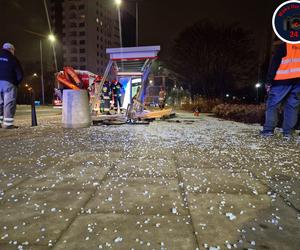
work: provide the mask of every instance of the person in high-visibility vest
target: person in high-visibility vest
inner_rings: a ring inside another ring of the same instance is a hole
[[[101,98],[104,102],[104,112],[108,115],[110,115],[109,111],[110,111],[111,92],[110,85],[108,81],[105,81],[102,88]]]
[[[162,87],[161,88],[159,94],[159,106],[161,110],[164,109],[165,105],[166,93]]]
[[[278,108],[283,102],[284,106],[284,116],[282,128],[284,138],[289,139],[292,137],[293,130],[297,122],[298,118],[300,103],[300,44],[295,44],[281,43],[274,55],[268,72],[266,84],[266,89],[269,95],[267,100],[266,111],[266,117],[264,127],[260,134],[263,136],[274,136],[274,130],[278,122]]]

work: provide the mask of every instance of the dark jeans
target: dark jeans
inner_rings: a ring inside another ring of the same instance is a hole
[[[109,112],[110,110],[110,99],[104,99],[104,112]]]
[[[267,132],[273,132],[278,122],[278,107],[282,102],[284,106],[283,132],[285,134],[290,134],[294,128],[297,122],[299,110],[300,102],[300,83],[295,84],[277,85],[272,86],[269,95],[267,102],[266,113],[266,119],[265,124],[263,130]]]
[[[121,100],[122,96],[114,96],[114,108],[117,109],[118,108],[118,104],[121,109],[122,105],[122,101]]]

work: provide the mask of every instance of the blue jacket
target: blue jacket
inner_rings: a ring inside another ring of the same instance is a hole
[[[0,80],[4,80],[9,82],[17,86],[20,84],[23,78],[23,71],[19,61],[18,60],[12,53],[7,50],[1,50],[0,53]]]

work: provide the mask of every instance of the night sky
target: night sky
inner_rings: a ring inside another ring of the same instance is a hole
[[[247,29],[255,37],[257,46],[263,43],[268,30],[271,26],[271,19],[272,11],[283,1],[277,0],[213,0],[188,0],[184,1],[180,0],[142,0],[139,6],[140,16],[139,14],[140,28],[139,35],[140,45],[162,45],[162,49],[166,50],[180,31],[200,19],[207,18],[216,23],[223,24],[227,24],[238,23]],[[29,30],[40,33],[48,33],[47,23],[42,0],[0,0],[0,6],[1,12],[0,19],[1,25],[0,40],[1,44],[6,41],[10,41],[16,45],[17,49],[17,54],[21,61],[26,62],[35,61],[39,61],[39,37],[25,32],[25,30]],[[123,8],[134,14],[135,10],[132,1],[128,0],[124,0]],[[48,48],[46,41],[43,47]]]

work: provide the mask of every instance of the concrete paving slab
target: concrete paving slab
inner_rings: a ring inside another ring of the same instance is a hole
[[[192,218],[199,242],[201,247],[206,245],[213,247],[220,247],[226,249],[226,241],[234,245],[239,239],[240,234],[237,230],[242,230],[244,224],[251,219],[255,219],[258,212],[270,207],[271,199],[266,195],[261,195],[257,196],[247,195],[239,196],[241,195],[227,194],[223,195],[219,194],[201,194],[189,193],[188,196]]]
[[[69,249],[125,249],[162,249],[187,250],[196,249],[197,245],[193,233],[191,225],[187,223],[187,218],[179,216],[146,216],[124,215],[102,214],[96,214],[98,215],[79,216],[69,229],[63,236],[55,247],[54,250]]]
[[[228,246],[232,248],[235,246],[241,249],[297,249],[296,246],[300,244],[300,239],[296,236],[300,229],[300,220],[297,221],[297,213],[291,208],[287,206],[279,199],[273,202],[271,197],[264,195],[255,196],[245,195],[241,196],[237,195],[198,194],[189,194],[190,207],[192,218],[195,228],[200,246],[208,246],[215,247],[219,246],[222,249],[228,249]],[[286,219],[276,219],[276,216],[282,218]]]
[[[2,172],[0,182],[0,194],[1,192],[1,191],[5,191],[14,187],[18,185],[28,179],[27,178],[27,177],[13,175],[12,177],[8,177],[5,173]],[[1,199],[1,193],[0,195],[0,201]],[[3,177],[4,176],[6,177]]]
[[[83,166],[81,167],[88,166],[111,167],[109,166],[114,163],[120,159],[122,155],[122,152],[110,152],[110,154],[106,154],[100,151],[101,152],[88,152],[86,150],[78,152],[72,154],[65,158],[61,159],[59,165],[64,167],[66,168],[76,166]]]
[[[0,210],[13,209],[19,209],[21,210],[25,208],[31,209],[37,211],[44,210],[42,211],[52,210],[56,211],[58,209],[70,209],[70,211],[78,209],[82,207],[89,199],[94,191],[92,190],[79,191],[77,190],[59,190],[61,189],[42,191],[38,191],[30,189],[21,189],[17,188],[9,191],[4,195],[1,204]]]
[[[42,120],[38,127],[31,128],[27,115],[16,117],[21,129],[10,131],[0,131],[0,183],[7,185],[8,180],[18,184],[0,192],[0,239],[0,246],[8,246],[16,240],[29,242],[29,246],[46,247],[59,239],[59,249],[84,249],[94,249],[93,247],[128,249],[132,245],[137,249],[197,249],[204,249],[201,244],[212,240],[210,244],[221,244],[221,250],[229,247],[224,245],[225,239],[242,240],[236,249],[271,249],[298,250],[299,243],[295,238],[298,233],[299,211],[295,208],[274,205],[280,194],[291,200],[298,198],[298,185],[300,178],[300,161],[299,146],[294,142],[283,142],[279,135],[269,140],[263,140],[258,136],[259,126],[243,124],[206,117],[188,123],[182,120],[193,118],[191,114],[183,114],[179,123],[161,121],[152,123],[148,126],[102,126],[76,130],[62,129],[58,120],[48,119]],[[83,232],[82,226],[86,219],[77,220],[77,216],[81,218],[91,218]],[[190,209],[186,209],[183,204],[185,197],[191,202]],[[40,235],[46,233],[41,228],[46,224],[49,233],[45,239]],[[159,231],[163,224],[161,220],[169,220],[164,224],[171,227]],[[195,226],[198,234],[196,238],[191,223]],[[168,242],[168,247],[160,245],[160,241]],[[174,214],[167,208],[173,206],[175,201]],[[17,183],[22,178],[30,178],[23,183]],[[44,195],[35,196],[35,192],[45,192]],[[2,217],[9,228],[2,225]],[[15,203],[13,195],[21,200]],[[225,204],[221,203],[222,197],[226,197]],[[202,224],[207,218],[209,226]],[[189,239],[184,246],[183,239]],[[43,200],[48,202],[45,209]],[[282,236],[278,236],[278,231],[283,232]],[[153,222],[153,227],[145,229]],[[130,243],[129,247],[120,243]],[[131,166],[141,165],[140,169]],[[225,209],[231,213],[226,216]],[[117,235],[120,229],[123,235]],[[63,237],[67,244],[63,246]],[[218,238],[223,241],[214,242]],[[198,246],[196,240],[202,242]],[[275,201],[267,204],[270,199]],[[246,210],[240,215],[241,209]],[[283,205],[290,202],[284,201]]]
[[[205,193],[212,193],[235,194],[251,194],[255,195],[260,194],[266,194],[269,190],[269,188],[256,180],[248,174],[243,172],[236,172],[223,169],[222,170],[216,169],[192,169],[178,168],[182,176],[184,184],[188,192]]]
[[[7,250],[14,250],[18,249],[31,250],[48,250],[52,248],[49,246],[34,245],[30,245],[26,243],[28,242],[22,242],[12,241],[11,244],[0,244],[0,249]]]
[[[162,158],[154,160],[152,159],[148,159],[146,155],[142,158],[136,159],[125,159],[120,161],[111,176],[137,177],[156,178],[166,177],[165,178],[177,178],[176,167],[173,160],[169,158]]]
[[[65,209],[58,209],[54,211],[49,208],[43,212],[41,207],[35,210],[24,206],[20,206],[6,207],[1,206],[0,215],[0,244],[7,244],[12,241],[12,242],[16,241],[21,243],[26,242],[30,245],[37,244],[45,246],[52,246],[66,228],[69,222],[77,213],[76,211],[72,211]]]
[[[239,245],[244,248],[248,248],[277,250],[287,249],[288,250],[294,250],[299,249],[300,243],[300,237],[297,236],[300,235],[300,215],[292,208],[288,206],[279,198],[275,199],[274,198],[270,208],[261,212],[257,214],[257,220],[251,220],[244,225],[244,229],[241,235],[243,242]]]
[[[187,211],[184,206],[177,180],[173,180],[160,178],[128,178],[126,179],[120,178],[110,179],[106,181],[100,186],[95,195],[86,206],[85,210],[91,213],[114,213],[135,214],[146,215],[144,214],[156,215],[154,214],[168,215],[172,215],[172,208],[176,208],[176,213],[179,215],[187,215]]]
[[[266,184],[270,186],[274,192],[276,192],[282,196],[287,202],[291,203],[294,207],[300,211],[300,181],[291,179],[290,181],[266,181]]]
[[[50,190],[79,190],[77,191],[84,190],[92,190],[95,188],[94,184],[94,180],[81,179],[76,177],[72,178],[48,178],[47,176],[41,175],[30,179],[20,184],[19,187],[21,189],[30,189],[43,191]]]
[[[234,158],[233,155],[228,153],[228,151],[220,148],[201,148],[193,146],[188,146],[188,153],[184,151],[180,151],[176,152],[176,157],[177,163],[179,167],[188,168],[197,168],[201,169],[206,168],[210,169],[214,168],[219,169],[228,169],[234,171],[245,171],[242,164],[238,161],[236,156],[236,154]],[[216,158],[221,158],[222,160],[216,162]]]
[[[40,173],[43,173],[30,178],[21,184],[19,188],[30,188],[46,190],[49,189],[93,189],[97,184],[106,174],[112,166],[106,163],[105,167],[97,166],[91,160],[80,166],[76,165],[71,166],[57,165],[53,167],[47,169]]]
[[[254,163],[245,165],[247,168],[260,179],[261,182],[270,187],[273,191],[278,193],[282,195],[285,199],[292,203],[296,208],[300,210],[300,178],[299,176],[300,172],[299,168],[300,164],[299,164],[297,159],[299,158],[300,163],[300,159],[296,153],[292,157],[282,154],[280,159],[272,153],[273,158],[267,159],[269,160],[258,158],[254,159]]]

